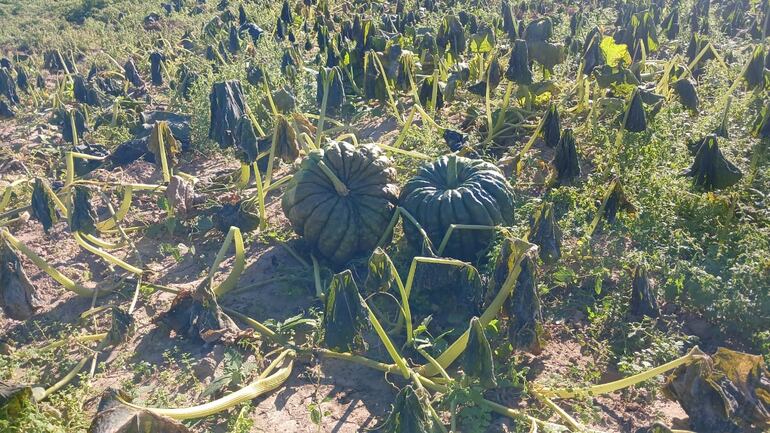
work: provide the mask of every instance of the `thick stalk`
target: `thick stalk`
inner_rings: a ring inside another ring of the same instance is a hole
[[[327,165],[322,161],[318,161],[318,166],[321,170],[327,177],[333,185],[337,193],[341,196],[346,196],[349,194],[349,190],[347,187]]]

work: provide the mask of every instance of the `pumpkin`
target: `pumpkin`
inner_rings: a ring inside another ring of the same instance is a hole
[[[418,174],[407,182],[402,191],[400,203],[416,220],[422,227],[434,245],[439,245],[450,226],[454,224],[488,225],[488,226],[509,225],[513,223],[513,192],[512,188],[500,170],[492,164],[481,160],[449,155],[423,167]],[[447,244],[443,255],[464,260],[474,260],[479,252],[488,247],[492,239],[492,233],[488,231],[473,231],[461,230],[454,233]],[[405,234],[411,243],[419,248],[423,241],[419,230],[414,224],[406,223],[404,227]]]
[[[315,253],[325,258],[335,266],[342,266],[354,258],[370,255],[388,226],[395,210],[398,197],[398,187],[395,183],[396,173],[389,160],[378,147],[367,145],[354,146],[348,143],[332,141],[323,149],[311,151],[301,164],[282,199],[282,208],[296,233],[302,236]]]

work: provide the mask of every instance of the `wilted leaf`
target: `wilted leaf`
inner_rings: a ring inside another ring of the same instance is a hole
[[[37,309],[34,287],[29,280],[16,253],[10,246],[4,237],[0,236],[0,306],[5,314],[9,317],[15,320],[25,320],[30,318],[34,314]]]
[[[508,302],[507,309],[510,316],[509,331],[509,340],[514,348],[526,350],[533,353],[539,353],[542,347],[542,317],[540,301],[535,280],[536,265],[530,257],[526,256],[521,263],[521,271],[519,275],[513,292]]]
[[[42,224],[45,231],[48,232],[53,225],[58,219],[58,214],[55,208],[54,203],[49,194],[48,190],[43,183],[47,181],[37,177],[33,188],[30,212],[32,218],[38,221]]]
[[[481,323],[477,317],[473,317],[470,322],[468,343],[462,357],[462,366],[464,373],[468,376],[479,380],[482,386],[486,388],[491,388],[497,385],[495,377],[495,373],[492,350]]]
[[[364,324],[366,315],[362,306],[358,289],[350,270],[334,275],[329,286],[329,292],[327,296],[323,323],[324,333],[324,345],[332,350],[352,351],[356,337]]]
[[[625,65],[630,65],[632,62],[631,56],[629,52],[626,44],[617,44],[612,36],[606,36],[601,39],[600,48],[606,60],[606,64],[612,67],[616,67],[621,63]]]
[[[659,317],[660,313],[654,291],[651,287],[645,266],[641,265],[636,267],[633,277],[631,299],[629,309],[630,314],[637,317],[646,316],[653,318]]]
[[[78,232],[90,234],[94,234],[96,230],[95,226],[97,218],[91,202],[91,193],[88,187],[82,186],[73,186],[72,200],[69,211],[69,226],[72,233]]]
[[[436,433],[440,432],[439,426],[435,425],[425,402],[410,385],[406,385],[398,394],[388,417],[381,426],[374,429],[374,431],[382,433]]]

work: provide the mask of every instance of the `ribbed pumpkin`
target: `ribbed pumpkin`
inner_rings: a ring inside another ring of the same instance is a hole
[[[295,232],[304,238],[313,251],[327,259],[335,266],[343,265],[352,259],[370,254],[385,231],[395,211],[399,190],[395,183],[396,173],[389,159],[375,146],[364,145],[354,146],[345,142],[332,142],[324,148],[312,151],[303,161],[282,199],[282,207]]]
[[[513,190],[500,170],[492,164],[481,160],[450,155],[441,157],[436,161],[421,168],[417,175],[406,183],[401,194],[400,204],[420,223],[434,246],[438,246],[451,224],[486,225],[511,225],[513,221]],[[474,260],[479,252],[486,248],[492,239],[493,234],[489,231],[456,230],[452,235],[442,255],[463,260]],[[416,246],[422,245],[421,235],[414,225],[407,222],[404,226],[405,234],[412,244]]]

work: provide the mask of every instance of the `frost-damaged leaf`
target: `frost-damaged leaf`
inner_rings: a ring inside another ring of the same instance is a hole
[[[160,150],[161,140],[162,139],[166,158],[169,168],[174,167],[178,161],[178,156],[181,152],[181,147],[179,141],[175,138],[171,129],[167,121],[158,121],[155,125],[147,142],[147,150],[153,154],[155,163],[160,168],[162,163]]]
[[[30,406],[34,405],[33,392],[32,388],[28,386],[24,386],[8,382],[0,381],[0,419],[7,420],[17,417]]]
[[[234,145],[239,149],[238,156],[242,163],[251,164],[256,161],[260,152],[267,150],[266,146],[258,137],[254,129],[252,121],[246,115],[237,121],[234,131]]]
[[[611,224],[615,221],[618,211],[622,210],[630,214],[636,214],[636,208],[627,197],[624,191],[619,179],[615,178],[611,183],[610,188],[607,192],[604,199],[604,209],[603,216],[607,222]]]
[[[391,411],[388,417],[381,426],[377,427],[373,431],[381,433],[437,433],[441,431],[432,418],[426,402],[417,393],[411,385],[406,385],[397,395]]]
[[[742,172],[733,164],[725,158],[718,146],[716,135],[710,134],[698,146],[696,155],[692,166],[683,172],[683,176],[693,177],[693,184],[707,191],[717,190],[726,188],[736,184],[742,177]]]
[[[163,74],[162,76],[163,63],[166,59],[165,55],[160,52],[156,51],[150,54],[150,61],[151,81],[153,85],[158,86],[163,85]]]
[[[752,54],[752,57],[744,73],[743,78],[746,80],[749,90],[763,89],[766,83],[765,62],[764,50],[762,45],[757,45]]]
[[[580,175],[580,167],[577,154],[574,136],[571,128],[566,128],[563,132],[557,146],[554,158],[552,162],[556,170],[557,178],[558,182],[563,184],[572,181]]]
[[[169,433],[191,433],[188,428],[174,420],[153,413],[147,410],[134,409],[121,403],[118,398],[128,402],[132,399],[123,392],[110,387],[103,393],[98,406],[97,413],[89,428],[87,433],[152,433],[156,432]]]
[[[416,269],[412,291],[412,295],[424,297],[432,304],[443,313],[442,318],[451,321],[450,325],[457,326],[464,326],[472,317],[480,314],[480,307],[483,300],[483,287],[480,276],[475,267],[469,264],[462,266],[434,263],[420,263]]]
[[[464,373],[468,376],[479,380],[481,384],[484,388],[492,388],[496,386],[495,371],[491,347],[484,331],[484,328],[477,316],[473,317],[470,322],[468,343],[462,357],[462,366]]]
[[[554,217],[553,206],[551,203],[545,203],[535,213],[528,238],[529,241],[539,246],[539,256],[544,263],[548,264],[552,264],[558,261],[561,255],[561,241],[562,233]]]
[[[566,60],[566,51],[564,45],[540,41],[527,41],[530,60],[536,61],[542,65],[552,73],[555,66],[562,63]]]
[[[240,200],[234,204],[228,203],[224,204],[217,212],[214,216],[213,220],[215,227],[226,234],[232,226],[237,227],[243,232],[248,232],[256,229],[259,225],[260,221],[258,211],[255,209],[252,201]]]
[[[420,103],[425,107],[429,107],[432,102],[433,89],[434,85],[432,76],[425,78],[420,86],[419,97]],[[445,86],[440,82],[439,82],[436,89],[436,105],[435,109],[441,109],[444,105],[444,101],[443,90]]]
[[[96,106],[100,105],[100,95],[96,88],[90,83],[88,83],[82,75],[73,75],[73,95],[76,101],[92,106]]]
[[[20,101],[16,91],[16,84],[11,75],[10,71],[6,68],[0,66],[0,94],[6,97],[12,106],[13,105],[18,104]]]
[[[612,36],[606,36],[601,39],[600,48],[606,60],[606,64],[612,67],[615,67],[621,64],[628,66],[632,63],[631,55],[630,55],[627,44],[617,44]]]
[[[586,46],[583,56],[583,74],[589,74],[593,72],[595,68],[603,66],[607,64],[607,58],[601,46],[602,40],[602,35],[598,28],[594,28],[586,37],[585,48]]]
[[[247,109],[245,99],[241,85],[238,80],[231,80],[213,84],[209,97],[211,114],[210,119],[209,138],[215,141],[223,148],[234,145],[235,137],[235,128],[239,120],[246,115]]]
[[[487,53],[491,51],[494,47],[496,42],[494,32],[489,28],[485,28],[477,33],[471,35],[470,39],[469,48],[472,53]]]
[[[124,65],[124,75],[127,81],[137,88],[141,88],[144,87],[144,83],[133,60],[134,59],[129,58]]]
[[[331,112],[340,109],[345,102],[345,93],[342,78],[342,70],[337,66],[332,68],[321,68],[317,74],[316,85],[316,101],[319,108],[321,107],[324,96],[324,85],[328,86],[328,94],[326,104],[326,109]]]
[[[741,432],[750,430],[752,426],[761,431],[770,427],[770,376],[761,356],[748,354],[719,347],[711,358],[704,354],[693,362],[679,367],[669,376],[663,391],[679,403],[688,415],[692,426],[697,431]]]
[[[514,348],[528,351],[532,353],[539,353],[542,348],[542,317],[540,300],[537,290],[535,278],[536,266],[532,258],[526,256],[521,263],[521,271],[519,275],[513,292],[508,301],[506,308],[509,314],[509,326],[508,333],[510,342]]]
[[[84,133],[88,131],[88,128],[85,123],[85,116],[79,109],[73,108],[70,112],[65,109],[61,109],[57,111],[54,117],[54,121],[61,128],[62,134],[62,138],[67,142],[74,143],[73,135],[72,122],[70,116],[74,116],[74,125],[79,139],[82,139]]]
[[[16,253],[10,246],[3,236],[0,240],[0,306],[5,314],[12,319],[17,320],[24,320],[28,319],[34,315],[37,309],[37,301],[35,298],[35,289],[29,280]]]
[[[53,200],[49,195],[49,190],[44,186],[46,181],[40,178],[36,178],[33,189],[31,202],[30,213],[32,218],[40,222],[47,233],[58,219],[58,214],[55,208]]]
[[[449,50],[456,59],[466,50],[466,39],[463,27],[457,16],[451,15],[447,15],[439,27],[436,38],[436,42],[439,47],[443,51]]]
[[[299,149],[299,144],[297,140],[296,132],[284,116],[278,116],[276,127],[276,151],[275,155],[280,158],[285,162],[290,163],[296,160],[300,156]]]
[[[333,276],[329,287],[329,291],[326,301],[323,323],[324,333],[324,345],[330,349],[342,351],[351,351],[354,346],[355,340],[365,323],[366,314],[361,303],[358,288],[349,269]]]
[[[672,84],[672,88],[679,98],[681,104],[690,110],[697,112],[699,105],[699,98],[694,83],[689,79],[679,79]]]
[[[15,113],[11,108],[10,106],[4,99],[0,99],[0,119],[7,119],[15,117]]]
[[[97,218],[96,214],[92,206],[91,199],[91,194],[89,188],[84,186],[75,186],[73,189],[72,200],[69,211],[70,215],[69,220],[69,226],[72,233],[78,232],[92,234],[96,231],[95,225]]]
[[[514,45],[505,75],[507,79],[521,85],[530,85],[533,81],[532,73],[529,62],[527,42],[523,40],[515,40]]]
[[[378,247],[374,251],[371,256],[368,263],[368,273],[364,285],[365,293],[386,292],[391,288],[395,280],[394,266],[392,261],[385,251]]]
[[[112,307],[111,312],[111,323],[110,328],[103,342],[111,346],[116,346],[126,341],[133,332],[134,330],[134,325],[133,318],[128,313],[117,307]]]
[[[561,123],[558,108],[555,103],[550,103],[543,120],[542,135],[546,145],[551,148],[556,147],[560,140],[561,134]]]
[[[183,291],[179,293],[172,303],[170,309],[159,316],[156,320],[166,324],[178,334],[196,340],[201,340],[205,343],[229,342],[233,341],[240,331],[231,318],[222,311],[213,292],[208,286],[208,279],[204,279],[203,283],[194,291]]]
[[[647,121],[641,95],[639,91],[634,91],[630,103],[627,114],[627,117],[624,126],[627,131],[634,132],[644,132],[647,128]]]
[[[81,142],[78,145],[73,147],[72,150],[78,153],[107,158],[110,154],[105,146],[98,144],[93,144]],[[103,164],[103,160],[98,160],[75,158],[74,163],[74,168],[76,176],[83,176],[97,169]]]
[[[632,316],[638,317],[647,316],[651,318],[656,318],[660,316],[660,313],[654,291],[651,286],[648,276],[647,268],[643,265],[640,265],[635,268],[633,276],[631,297],[629,311]]]
[[[761,112],[757,117],[754,123],[752,130],[752,135],[755,137],[760,138],[764,140],[770,140],[770,103],[763,108]]]
[[[171,179],[165,191],[165,195],[170,207],[176,215],[183,217],[187,216],[189,212],[193,210],[196,201],[197,195],[195,194],[193,182],[176,175],[171,177]]]

